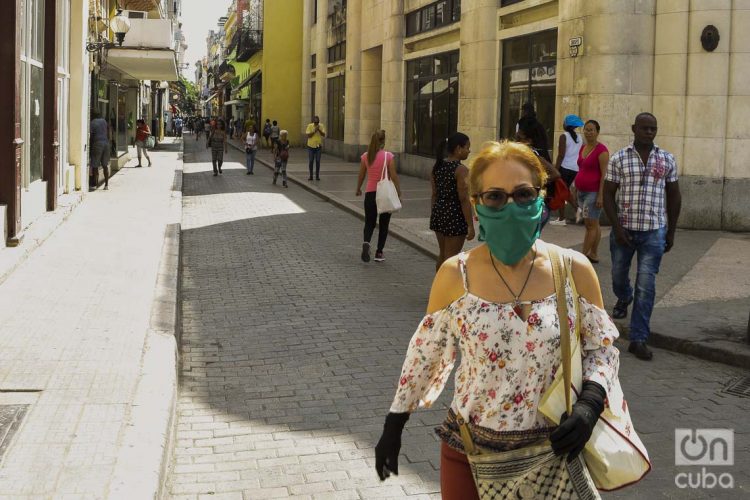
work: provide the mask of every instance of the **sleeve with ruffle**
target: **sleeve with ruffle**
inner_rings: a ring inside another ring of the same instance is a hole
[[[452,327],[451,315],[446,308],[424,317],[410,341],[396,392],[390,411],[395,413],[412,412],[420,407],[430,407],[439,396],[442,391],[455,364],[457,350],[456,345],[456,339]]]
[[[588,380],[598,383],[606,390],[609,406],[615,411],[623,406],[623,395],[618,381],[619,363],[619,351],[614,345],[614,341],[619,337],[619,333],[613,321],[605,311],[581,297],[580,302],[581,325],[582,369],[583,380]]]

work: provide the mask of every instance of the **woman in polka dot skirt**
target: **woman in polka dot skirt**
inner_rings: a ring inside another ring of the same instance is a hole
[[[439,144],[437,149],[436,162],[433,168],[431,177],[432,191],[432,198],[430,222],[430,229],[435,232],[439,244],[440,252],[435,269],[439,269],[443,262],[451,257],[460,253],[466,240],[472,240],[475,235],[472,212],[469,195],[468,184],[469,169],[460,162],[467,159],[470,152],[470,141],[468,136],[457,131]]]

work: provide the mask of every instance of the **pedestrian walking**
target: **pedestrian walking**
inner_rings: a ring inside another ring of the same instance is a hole
[[[617,298],[612,314],[615,319],[626,318],[628,306],[633,303],[629,333],[629,351],[641,360],[650,360],[654,356],[646,344],[650,333],[650,323],[655,297],[655,282],[663,254],[670,251],[673,246],[676,229],[681,207],[681,194],[679,189],[676,162],[672,154],[662,149],[654,143],[657,132],[657,119],[650,113],[640,113],[636,118],[632,127],[634,135],[633,143],[616,152],[609,161],[604,186],[604,209],[612,225],[610,240],[613,290]],[[638,264],[634,291],[630,281],[629,274],[632,257],[637,254]]]
[[[458,359],[453,398],[445,422],[435,430],[442,441],[440,471],[442,499],[479,499],[462,436],[467,431],[483,452],[504,453],[514,461],[508,465],[521,467],[518,455],[548,439],[552,448],[545,448],[545,463],[582,462],[580,454],[608,400],[614,412],[628,417],[618,380],[617,328],[604,310],[597,276],[588,260],[580,254],[539,240],[542,205],[540,194],[547,173],[535,154],[526,146],[515,142],[487,142],[472,164],[469,177],[470,190],[485,244],[446,260],[433,281],[426,315],[411,338],[392,405],[375,451],[375,469],[382,481],[392,473],[397,474],[402,431],[412,411],[432,405],[440,395]],[[577,315],[581,321],[581,355],[583,383],[571,412],[557,428],[540,413],[541,398],[550,387],[560,364],[561,325],[574,325]],[[572,269],[570,279],[553,287],[553,261],[561,264],[560,254]],[[567,318],[559,321],[557,296],[566,296]],[[529,498],[559,498],[540,495],[532,481]],[[567,477],[559,487],[570,487]]]
[[[270,147],[271,145],[270,141],[272,125],[270,119],[267,118],[263,127],[262,133],[263,137],[265,140],[266,147]]]
[[[271,128],[270,138],[271,142],[272,148],[274,147],[276,142],[279,140],[280,134],[280,128],[277,121],[273,120]]]
[[[229,115],[228,122],[227,120],[228,126],[229,138],[234,138],[234,133],[235,129],[234,127],[235,121],[233,117]]]
[[[288,138],[288,131],[281,129],[279,139],[275,144],[273,149],[275,170],[274,171],[273,184],[275,185],[279,176],[282,176],[282,183],[283,187],[288,188],[287,177],[287,165],[289,157],[290,145]]]
[[[211,149],[213,170],[213,175],[223,174],[222,167],[224,154],[227,153],[228,145],[226,125],[223,119],[217,120],[216,128],[211,131],[208,139],[208,143]]]
[[[104,177],[104,190],[108,190],[109,172],[110,144],[110,126],[97,110],[91,113],[92,119],[90,126],[90,158],[91,180],[91,186],[96,189],[98,182],[98,170],[100,166],[103,169]]]
[[[436,264],[436,270],[449,258],[460,253],[466,240],[472,240],[475,236],[468,184],[469,170],[462,162],[468,158],[470,151],[470,141],[468,136],[456,131],[449,137],[439,142],[436,154],[436,161],[431,173],[432,194],[431,199],[430,230],[434,231],[439,245],[439,254]]]
[[[542,228],[546,225],[549,220],[551,211],[549,207],[550,202],[555,194],[555,186],[557,181],[560,177],[559,171],[553,166],[549,152],[546,146],[548,144],[546,132],[542,126],[535,117],[527,117],[520,120],[518,124],[519,128],[516,134],[516,141],[525,144],[530,147],[544,167],[547,174],[547,181],[545,185],[545,190],[544,205],[542,219]]]
[[[242,138],[243,128],[242,130],[243,123],[242,119],[238,117],[236,121],[235,122],[235,139],[240,139]]]
[[[252,125],[245,138],[246,165],[247,171],[247,175],[254,175],[254,165],[257,153],[259,137],[254,126]]]
[[[533,127],[533,131],[528,136],[533,136],[534,138],[535,147],[542,151],[544,151],[548,159],[547,161],[552,162],[549,158],[549,143],[546,129],[542,123],[538,120],[533,103],[527,101],[522,107],[522,113],[516,125],[516,135],[519,132],[523,124],[525,125],[527,132],[531,131],[530,127]]]
[[[199,137],[203,134],[205,126],[205,124],[203,118],[199,117],[195,122],[195,140],[198,141]]]
[[[141,160],[143,154],[148,161],[148,167],[151,167],[152,163],[147,151],[147,143],[151,134],[150,130],[143,119],[138,119],[136,122],[136,141],[135,143],[137,151],[138,162],[137,167],[142,167]]]
[[[578,156],[584,140],[577,134],[576,129],[585,125],[579,116],[571,114],[565,117],[563,127],[564,132],[560,136],[558,142],[558,152],[555,165],[565,183],[569,189],[572,185],[578,172]],[[550,221],[550,224],[557,225],[566,225],[565,209],[565,205],[560,209],[558,219]],[[580,213],[576,210],[576,222],[578,222]]]
[[[600,130],[600,124],[595,120],[588,120],[584,126],[583,132],[585,143],[580,151],[578,161],[579,171],[574,182],[576,189],[579,206],[581,210],[586,230],[583,243],[582,252],[594,264],[599,263],[598,250],[601,237],[600,218],[603,205],[603,190],[609,159],[609,152],[606,146],[598,141]]]
[[[309,181],[313,181],[313,166],[315,166],[315,176],[316,180],[320,180],[320,166],[323,141],[326,135],[325,127],[321,124],[318,116],[314,116],[311,123],[306,127],[307,143],[309,162]]]
[[[387,169],[385,172],[394,184],[399,197],[401,197],[400,185],[393,154],[385,150],[385,130],[379,130],[372,134],[368,150],[361,157],[360,168],[357,185],[356,196],[362,196],[361,188],[366,176],[367,182],[365,190],[364,207],[365,212],[364,241],[362,247],[361,259],[365,262],[370,262],[370,243],[377,223],[379,227],[378,243],[374,259],[376,263],[385,261],[384,248],[388,234],[391,213],[383,212],[378,217],[378,209],[376,199],[377,185],[384,175],[383,169]]]

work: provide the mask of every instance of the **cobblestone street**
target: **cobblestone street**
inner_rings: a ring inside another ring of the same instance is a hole
[[[244,155],[230,150],[222,176],[213,177],[206,143],[185,137],[182,240],[182,362],[175,448],[169,486],[173,499],[336,498],[439,498],[439,445],[432,428],[443,419],[452,388],[451,383],[433,408],[413,414],[404,432],[399,477],[380,483],[374,471],[373,446],[381,432],[409,338],[423,315],[435,264],[422,254],[392,237],[386,243],[386,263],[362,263],[360,257],[362,222],[292,184],[289,189],[271,185],[271,171],[256,163],[255,176],[245,176]],[[725,384],[746,371],[656,349],[654,362],[643,363],[622,352],[620,377],[638,430],[653,460],[653,471],[641,484],[603,498],[742,498],[750,493],[749,400],[720,392]],[[680,489],[675,486],[675,474],[700,468],[675,468],[674,428],[729,428],[735,430],[735,465],[714,472],[730,472],[734,479],[734,490]]]

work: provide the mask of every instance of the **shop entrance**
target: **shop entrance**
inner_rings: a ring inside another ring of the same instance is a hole
[[[516,123],[521,116],[522,106],[527,102],[533,104],[538,119],[546,130],[550,147],[553,139],[555,110],[556,78],[557,44],[557,30],[555,29],[503,41],[501,112],[500,137],[505,138],[514,138],[516,130]]]

